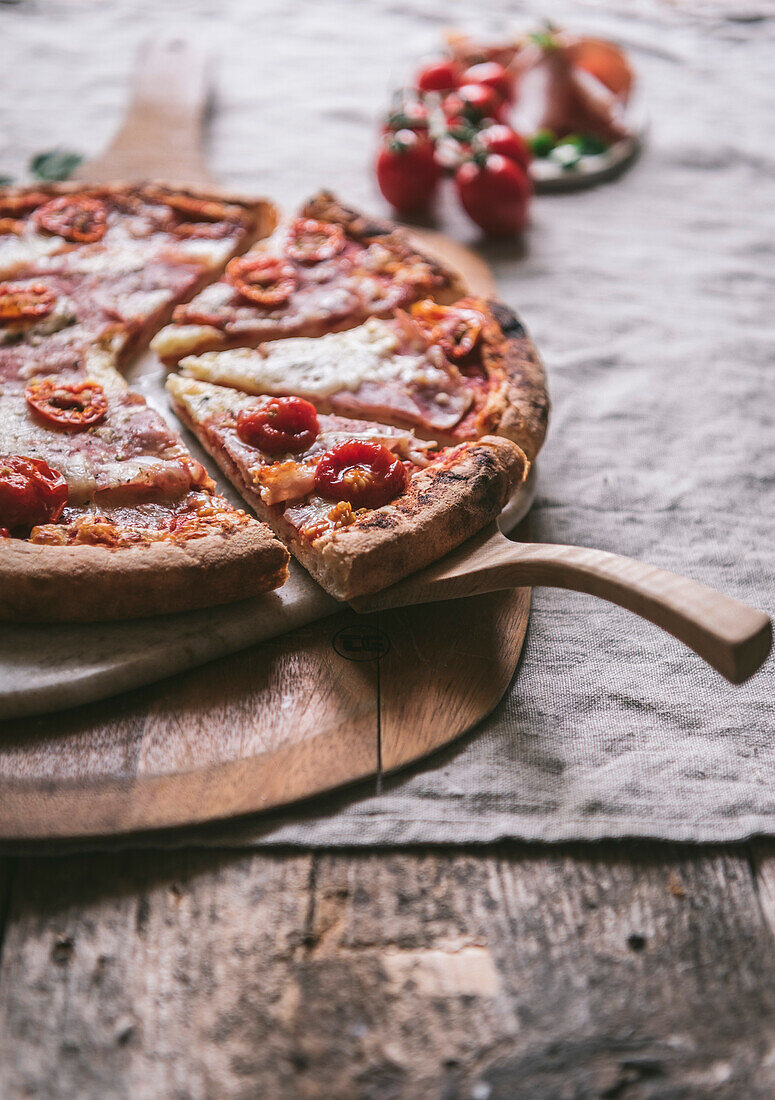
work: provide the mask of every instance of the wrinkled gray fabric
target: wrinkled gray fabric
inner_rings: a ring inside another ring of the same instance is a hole
[[[531,538],[588,545],[633,555],[699,579],[766,609],[775,610],[773,534],[775,530],[775,384],[773,303],[775,244],[775,83],[775,8],[770,2],[670,4],[649,0],[618,0],[606,5],[556,0],[551,17],[623,41],[640,71],[651,131],[645,155],[621,181],[586,192],[538,199],[524,256],[508,245],[485,245],[506,301],[518,307],[545,356],[555,409],[531,523]],[[501,705],[477,730],[425,763],[385,782],[379,794],[371,784],[279,814],[200,830],[176,839],[212,844],[360,845],[488,841],[503,837],[551,840],[629,836],[715,841],[775,832],[775,751],[772,662],[744,687],[733,688],[675,641],[607,604],[563,591],[537,590],[521,668]],[[455,0],[225,2],[175,6],[222,57],[211,158],[225,180],[295,202],[323,183],[372,209],[382,209],[366,167],[373,144],[374,118],[415,57],[433,48],[442,26],[473,25],[474,6]],[[3,164],[13,169],[29,153],[57,142],[96,149],[115,124],[129,62],[125,50],[144,33],[170,25],[170,13],[147,3],[24,6],[2,13],[7,87],[26,90],[4,114]],[[487,4],[485,23],[495,27],[532,11],[528,4]],[[475,235],[449,204],[444,227],[471,241]],[[63,109],[52,118],[47,98],[57,86]]]

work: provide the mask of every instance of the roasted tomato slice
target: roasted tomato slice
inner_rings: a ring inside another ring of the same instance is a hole
[[[0,324],[11,324],[19,322],[32,321],[48,315],[53,308],[56,298],[55,294],[43,283],[22,284],[6,282],[0,284]]]
[[[30,407],[44,419],[60,427],[72,430],[79,430],[100,422],[105,416],[107,409],[107,402],[102,385],[89,381],[72,384],[59,381],[55,376],[32,382],[25,390],[25,398]]]
[[[315,487],[319,494],[327,499],[338,501],[345,500],[355,507],[377,508],[388,503],[405,490],[407,483],[407,474],[402,462],[384,446],[378,442],[350,439],[337,444],[322,456],[317,466],[315,474]]]
[[[416,302],[411,308],[411,314],[427,328],[433,341],[438,344],[449,358],[453,360],[463,359],[473,351],[480,338],[483,325],[483,316],[477,311],[472,309],[441,306],[431,300]]]
[[[237,433],[243,441],[268,453],[297,453],[308,449],[316,439],[319,429],[318,417],[314,406],[306,400],[296,397],[279,397],[259,406],[251,406],[241,410],[237,418]]]
[[[338,225],[309,218],[298,218],[288,228],[286,250],[289,257],[298,262],[312,263],[330,259],[342,252],[345,248],[346,240],[343,229]]]
[[[38,227],[75,243],[95,243],[102,239],[107,229],[107,208],[103,200],[84,194],[76,194],[62,196],[49,201],[35,211],[34,218]]]
[[[171,227],[173,234],[179,238],[186,239],[205,239],[214,240],[223,239],[234,233],[237,227],[234,222],[222,221],[218,222],[182,222]]]
[[[288,300],[298,284],[296,272],[291,265],[279,258],[270,256],[241,256],[231,260],[226,268],[226,278],[244,297],[260,305],[269,306],[279,305]]]
[[[57,522],[68,500],[68,488],[64,477],[43,460],[15,455],[0,455],[0,527],[8,531],[18,528],[31,528],[37,524]]]

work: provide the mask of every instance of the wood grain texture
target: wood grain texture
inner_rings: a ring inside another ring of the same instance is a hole
[[[553,851],[514,846],[485,852],[312,855],[169,852],[19,861],[12,885],[0,979],[0,1095],[44,1100],[164,1097],[449,1100],[580,1097],[646,1100],[686,1097],[765,1099],[775,1091],[775,950],[744,852],[611,846]]]
[[[462,734],[495,706],[513,675],[525,635],[529,611],[529,593],[519,591],[366,618],[349,611],[137,691],[61,713],[0,723],[0,839],[32,839],[115,834],[197,823],[276,807],[408,764]]]
[[[133,78],[133,95],[122,125],[102,155],[80,166],[74,177],[95,182],[123,180],[165,179],[193,184],[205,184],[213,182],[202,153],[202,129],[209,91],[207,55],[189,40],[174,37],[148,40],[138,53]]]

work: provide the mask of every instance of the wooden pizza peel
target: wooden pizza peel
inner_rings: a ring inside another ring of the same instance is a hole
[[[120,696],[41,717],[0,722],[0,840],[99,836],[196,823],[279,806],[347,783],[381,775],[423,757],[471,728],[494,708],[514,675],[526,632],[530,602],[529,588],[517,588],[450,602],[362,615],[350,609],[239,653]],[[211,183],[201,148],[208,86],[206,56],[185,40],[151,43],[141,52],[135,74],[132,101],[120,130],[101,157],[79,167],[78,177],[90,182],[159,178],[197,184]],[[439,233],[421,231],[424,246],[461,272],[473,291],[487,295],[495,289],[491,272],[481,257]],[[150,353],[128,372],[130,381],[164,368]]]

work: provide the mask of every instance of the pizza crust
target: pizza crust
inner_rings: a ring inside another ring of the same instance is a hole
[[[536,347],[515,312],[498,300],[490,300],[488,304],[504,335],[505,345],[503,364],[505,383],[501,398],[502,408],[495,431],[518,444],[532,463],[542,447],[547,432],[551,406],[545,371]]]
[[[0,620],[20,622],[99,621],[128,619],[184,611],[248,598],[280,586],[287,577],[288,551],[263,524],[252,523],[237,530],[179,542],[163,541],[116,550],[102,546],[46,546],[15,539],[0,540]]]

